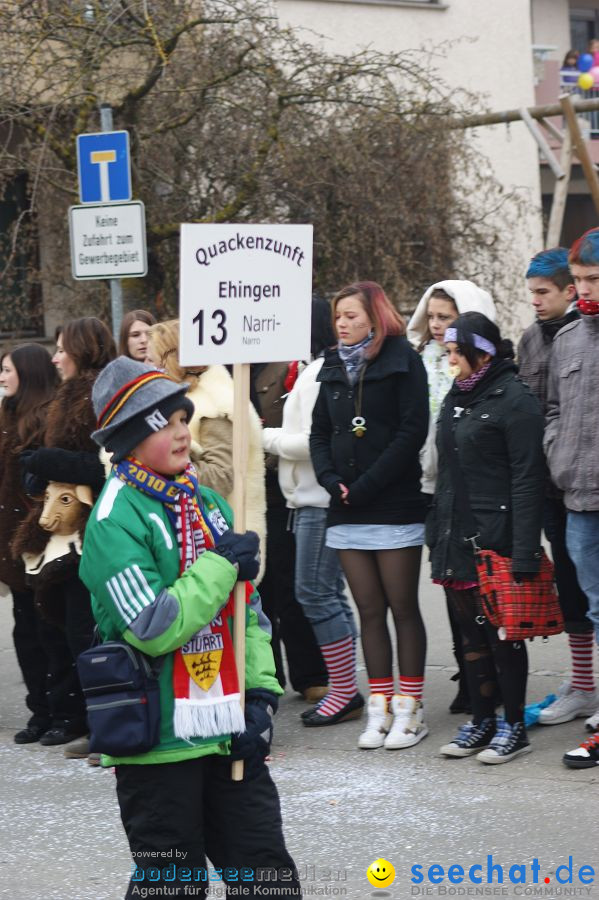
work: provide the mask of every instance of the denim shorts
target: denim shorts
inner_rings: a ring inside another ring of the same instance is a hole
[[[332,526],[327,529],[326,546],[336,549],[353,549],[368,550],[397,549],[416,546],[422,546],[424,542],[424,523],[393,525],[356,524]]]

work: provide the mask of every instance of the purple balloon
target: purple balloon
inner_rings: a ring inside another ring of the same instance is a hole
[[[594,60],[592,55],[588,53],[585,53],[580,55],[577,61],[577,67],[580,72],[588,72],[592,68],[594,64]]]

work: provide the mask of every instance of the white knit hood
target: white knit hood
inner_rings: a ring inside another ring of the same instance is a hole
[[[428,326],[427,313],[428,301],[433,291],[437,289],[443,289],[454,301],[460,314],[468,312],[480,312],[494,322],[496,318],[496,311],[494,301],[489,293],[468,280],[445,280],[431,285],[422,296],[409,323],[407,335],[410,342],[417,350],[426,338]]]

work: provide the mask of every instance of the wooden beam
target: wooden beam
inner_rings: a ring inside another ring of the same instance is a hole
[[[521,121],[521,109],[514,109],[501,112],[493,112],[468,116],[458,119],[449,119],[443,124],[450,129],[456,129],[467,128]],[[547,117],[562,115],[563,111],[561,103],[528,108],[528,112],[533,119],[541,119]],[[576,98],[570,101],[576,113],[599,110],[599,98],[585,99]]]
[[[582,135],[576,114],[576,110],[570,94],[560,95],[560,103],[572,140],[573,148],[580,162],[591,193],[596,211],[599,216],[599,180],[585,141]]]
[[[551,122],[543,118],[540,118],[539,121],[542,126],[549,131],[552,136],[562,144],[564,140],[564,133],[559,129]]]
[[[530,115],[526,108],[522,108],[520,111],[522,119],[526,125],[537,144],[541,153],[544,157],[555,175],[556,179],[560,180],[565,177],[565,173],[555,156],[539,127]]]
[[[564,178],[557,181],[555,185],[545,244],[546,249],[552,248],[559,245],[565,212],[569,186],[573,154],[571,131],[567,128],[564,135],[564,139],[561,150],[561,165],[564,171]]]

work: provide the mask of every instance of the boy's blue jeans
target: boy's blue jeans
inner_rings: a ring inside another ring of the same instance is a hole
[[[350,636],[357,639],[357,629],[352,611],[346,595],[342,573],[336,551],[325,545],[327,508],[303,507],[296,510],[294,529],[296,545],[295,594],[312,626],[319,646],[335,643]]]
[[[594,627],[596,640],[599,644],[599,511],[578,512],[568,511],[566,537],[568,552],[575,565],[578,581],[588,600],[589,608],[587,615]]]

